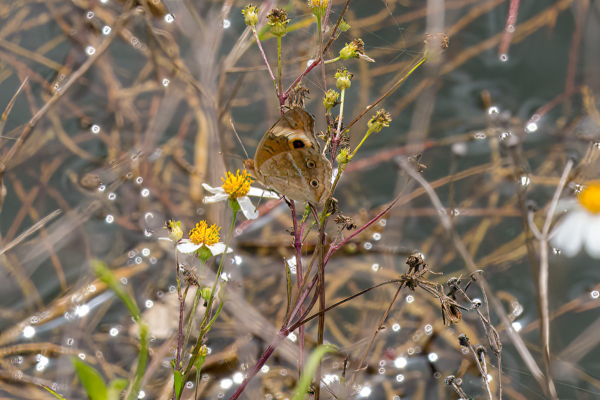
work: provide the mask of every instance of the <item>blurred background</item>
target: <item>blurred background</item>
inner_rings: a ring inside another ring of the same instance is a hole
[[[181,220],[185,233],[202,219],[221,225],[224,238],[231,220],[225,202],[205,205],[203,183],[218,187],[225,172],[241,169],[246,156],[232,129],[232,122],[251,157],[263,134],[280,116],[276,94],[261,55],[240,12],[246,2],[201,0],[124,1],[116,0],[7,0],[0,2],[0,92],[2,165],[0,279],[0,394],[5,399],[52,399],[38,384],[49,386],[70,400],[87,398],[76,378],[68,356],[79,356],[109,379],[130,377],[137,363],[138,335],[126,308],[95,277],[88,264],[94,257],[106,262],[135,298],[151,328],[151,356],[140,399],[169,399],[173,340],[177,328],[178,306],[175,293],[175,258],[170,244],[157,240],[167,219]],[[569,156],[579,161],[562,195],[569,199],[581,184],[600,177],[600,116],[595,98],[600,91],[600,2],[596,0],[352,0],[345,17],[351,28],[336,41],[325,58],[334,59],[344,44],[361,37],[374,64],[356,58],[327,65],[327,88],[335,87],[334,71],[344,65],[354,76],[343,113],[351,120],[404,76],[406,67],[423,55],[425,33],[448,35],[450,48],[415,72],[381,105],[393,115],[391,126],[371,136],[348,167],[335,194],[341,210],[361,227],[404,190],[396,206],[381,220],[346,244],[329,262],[326,272],[328,304],[406,272],[405,258],[416,251],[423,253],[437,283],[469,273],[438,218],[441,211],[450,216],[457,232],[511,319],[510,327],[491,314],[504,346],[504,399],[548,398],[506,335],[507,328],[518,332],[540,368],[542,364],[536,281],[538,267],[536,242],[528,250],[523,215],[528,200],[543,208],[550,202]],[[224,269],[233,281],[231,298],[209,336],[210,353],[197,390],[199,399],[229,398],[245,373],[268,346],[284,319],[287,301],[284,262],[293,256],[290,213],[284,202],[261,200],[258,220],[239,222]],[[444,327],[438,300],[421,292],[402,291],[367,358],[368,367],[357,374],[352,398],[395,399],[453,399],[459,397],[443,382],[448,375],[459,375],[469,396],[486,398],[472,354],[459,347],[457,336],[466,332],[474,345],[488,343],[476,313],[465,313],[462,323]],[[584,252],[571,259],[551,247],[549,291],[552,372],[560,399],[600,399],[599,262]],[[324,338],[357,363],[397,289],[388,284],[327,313]],[[283,39],[283,82],[288,88],[317,52],[316,21],[304,1],[260,1],[259,34],[269,62],[277,68],[276,40],[265,28],[265,13],[274,6],[286,8],[290,19],[289,32]],[[244,392],[247,399],[292,398],[298,375],[298,343],[290,336]],[[420,153],[427,168],[422,175],[435,189],[445,208],[438,211],[417,183],[406,184],[396,157]],[[320,66],[301,81],[310,90],[305,108],[316,117],[316,131],[325,130],[324,89]],[[336,394],[345,357],[332,355],[323,361],[325,380]],[[359,143],[374,109],[350,129],[350,145]],[[328,33],[347,1],[334,0]],[[316,322],[307,327],[307,350],[315,348]],[[215,257],[202,276],[211,282],[219,259]],[[304,247],[308,259],[317,239],[310,234]],[[194,399],[195,381],[191,380],[182,398]],[[497,391],[497,371],[490,365],[491,387]],[[476,286],[468,289],[473,298],[483,298]],[[324,389],[321,398],[335,398]]]

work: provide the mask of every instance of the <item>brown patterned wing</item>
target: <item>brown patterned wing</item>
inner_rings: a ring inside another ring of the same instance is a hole
[[[257,172],[260,180],[267,186],[294,201],[307,202],[318,205],[323,203],[329,196],[331,192],[331,184],[332,170],[330,162],[317,150],[313,148],[304,148],[278,154],[267,160]]]
[[[257,148],[254,160],[254,166],[258,171],[266,161],[278,154],[299,149],[308,148],[312,148],[320,153],[320,147],[314,133],[314,118],[308,113],[300,108],[295,108],[288,111],[266,132]]]

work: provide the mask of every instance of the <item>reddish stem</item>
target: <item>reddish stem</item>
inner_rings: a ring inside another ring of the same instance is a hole
[[[513,34],[515,30],[516,22],[518,13],[519,3],[520,0],[511,0],[510,2],[509,11],[505,27],[504,34],[502,38],[499,46],[498,53],[500,56],[507,55]]]

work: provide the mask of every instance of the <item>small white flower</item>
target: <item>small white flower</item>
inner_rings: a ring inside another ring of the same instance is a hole
[[[567,257],[573,257],[578,254],[583,246],[588,254],[595,259],[600,259],[600,185],[594,184],[584,188],[576,200],[563,201],[558,207],[569,210],[563,220],[558,223],[555,229],[556,234],[551,240],[551,244],[558,249]]]
[[[202,187],[214,195],[203,198],[204,203],[213,203],[233,199],[237,201],[244,215],[248,219],[256,219],[258,216],[258,212],[248,196],[253,196],[267,198],[279,198],[280,196],[274,192],[257,188],[250,187],[251,178],[246,170],[241,175],[238,169],[236,176],[229,172],[226,173],[226,179],[223,179],[223,186],[214,188],[207,184],[203,183]]]

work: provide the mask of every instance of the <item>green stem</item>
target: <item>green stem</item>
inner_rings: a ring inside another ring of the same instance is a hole
[[[329,64],[339,61],[341,58],[341,56],[339,56],[335,58],[330,60],[325,61],[325,64]]]
[[[216,274],[215,283],[212,288],[210,297],[206,309],[203,321],[201,325],[201,334],[198,338],[194,347],[191,357],[185,370],[184,381],[186,380],[198,356],[201,349],[204,336],[202,333],[207,324],[210,313],[209,312],[213,305],[218,282],[219,282],[227,252],[235,226],[238,209],[234,209],[231,227],[227,237],[225,250],[223,254]]]
[[[369,129],[361,141],[357,146],[353,152],[350,157],[351,158],[355,155],[358,150],[370,135],[372,133],[372,129]]]
[[[277,36],[278,56],[278,92],[280,96],[283,94],[282,81],[282,72],[281,51],[281,36]]]
[[[198,286],[195,296],[192,310],[187,324],[185,337],[184,340],[184,344],[182,348],[182,353],[183,357],[181,358],[185,358],[185,353],[191,332],[191,327],[196,311],[197,306],[199,302],[199,299],[201,295],[201,288],[199,287]],[[204,265],[205,261],[202,261],[202,268]]]

